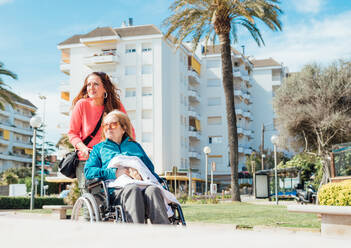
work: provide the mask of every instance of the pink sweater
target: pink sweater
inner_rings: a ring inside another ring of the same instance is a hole
[[[68,135],[70,143],[75,147],[79,142],[83,142],[84,139],[93,132],[104,110],[104,106],[97,106],[93,104],[92,99],[86,98],[88,99],[80,99],[76,104],[73,109],[71,117],[69,130]],[[95,136],[90,142],[87,146],[91,148],[98,143],[102,141],[102,136],[101,138],[102,130],[101,126],[100,128]],[[126,113],[124,106],[120,103],[120,111]],[[79,152],[78,156],[80,160],[87,160]],[[134,137],[136,135],[133,133]]]

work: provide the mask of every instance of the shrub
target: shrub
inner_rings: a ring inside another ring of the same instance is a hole
[[[64,202],[67,204],[74,205],[77,200],[80,196],[80,189],[78,187],[78,181],[76,180],[71,184],[70,191],[67,197],[64,198]]]
[[[14,197],[0,196],[0,209],[29,209],[30,207],[30,197]],[[36,197],[34,201],[34,208],[42,208],[43,205],[64,205],[63,199],[61,198],[47,197]]]
[[[329,183],[322,186],[318,193],[318,198],[320,205],[342,206],[351,206],[351,180],[347,180],[339,183]]]

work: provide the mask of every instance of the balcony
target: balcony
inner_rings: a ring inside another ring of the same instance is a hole
[[[242,109],[239,108],[235,109],[236,115],[237,116],[239,116],[244,117],[244,113],[245,113]]]
[[[10,113],[3,110],[0,110],[0,114],[4,116],[10,116]]]
[[[200,140],[200,136],[201,138],[200,133],[201,132],[195,131],[189,131],[188,134],[189,138],[193,138],[199,140]]]
[[[243,75],[245,76],[242,76],[242,79],[245,81],[249,81],[250,79],[251,78],[247,75]]]
[[[233,76],[236,78],[241,78],[241,74],[240,69],[236,68],[233,68]]]
[[[65,101],[60,101],[59,108],[61,114],[66,115],[68,116],[70,112],[71,104],[69,102]]]
[[[200,80],[199,76],[197,72],[190,68],[188,71],[189,82],[192,83],[196,84],[200,84]]]
[[[250,155],[253,151],[250,147],[246,147],[240,146],[238,148],[238,152],[246,155]]]
[[[31,156],[27,155],[16,155],[10,154],[12,155],[6,154],[4,154],[0,153],[0,159],[7,160],[18,161],[16,162],[31,163],[32,161],[32,160]]]
[[[200,96],[198,92],[194,90],[190,89],[188,90],[189,96],[189,98],[194,101],[199,102],[200,102]]]
[[[189,107],[188,113],[189,115],[189,117],[193,117],[199,120],[200,120],[200,115],[195,108]]]
[[[23,148],[32,149],[33,147],[33,145],[29,142],[20,141],[16,141],[13,143],[13,147]]]
[[[85,65],[91,68],[94,68],[95,66],[104,65],[115,65],[120,62],[119,55],[114,51],[115,52],[111,51],[107,52],[105,51],[99,54],[94,54],[93,56],[85,57],[84,60],[83,59]]]
[[[238,96],[241,100],[243,98],[244,94],[242,91],[243,90],[234,90],[234,96]]]
[[[251,112],[247,112],[249,111],[245,112],[244,111],[243,115],[246,119],[251,120],[253,120]]]
[[[0,144],[4,146],[8,146],[9,144],[9,140],[7,140],[2,137],[0,137]]]
[[[71,65],[71,64],[63,62],[64,61],[61,61],[60,66],[61,73],[62,72],[66,74],[66,75],[70,75]]]
[[[188,155],[190,159],[191,158],[192,158],[200,160],[201,158],[201,154],[197,151],[189,151]]]
[[[28,116],[20,114],[15,113],[14,116],[15,119],[27,122],[29,122],[32,117],[33,116]]]
[[[32,136],[32,128],[25,128],[16,126],[12,124],[8,124],[0,123],[0,129],[8,130],[14,132],[21,134]]]

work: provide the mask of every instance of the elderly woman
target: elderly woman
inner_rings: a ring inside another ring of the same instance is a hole
[[[106,140],[94,146],[86,163],[84,171],[87,179],[99,178],[103,180],[114,180],[122,175],[127,175],[132,178],[137,180],[141,179],[140,174],[132,168],[117,169],[108,167],[109,162],[117,155],[136,156],[142,161],[156,178],[159,179],[158,175],[154,172],[154,166],[140,145],[132,139],[133,135],[133,130],[128,116],[120,111],[114,110],[105,116],[102,126]],[[142,190],[136,184],[130,184],[122,188],[117,188],[110,191],[111,199],[114,204],[122,205],[125,212],[127,222],[136,223],[144,223],[145,216],[148,216],[152,224],[170,224],[167,214],[167,211],[161,191],[158,187],[151,185]]]

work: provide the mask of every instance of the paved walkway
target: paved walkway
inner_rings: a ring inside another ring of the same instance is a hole
[[[257,247],[261,248],[290,247],[336,247],[341,248],[346,247],[350,247],[351,239],[331,238],[321,237],[319,233],[304,232],[294,231],[290,229],[269,229],[237,230],[234,225],[216,224],[190,223],[186,228],[170,226],[140,225],[101,223],[73,222],[69,220],[58,220],[56,215],[48,214],[35,214],[12,211],[2,211],[0,214],[0,229],[1,247],[34,247],[38,248],[43,247],[47,248],[78,247],[86,248],[91,247],[97,248],[98,247],[136,247],[140,248],[161,246],[170,247],[217,247]]]

